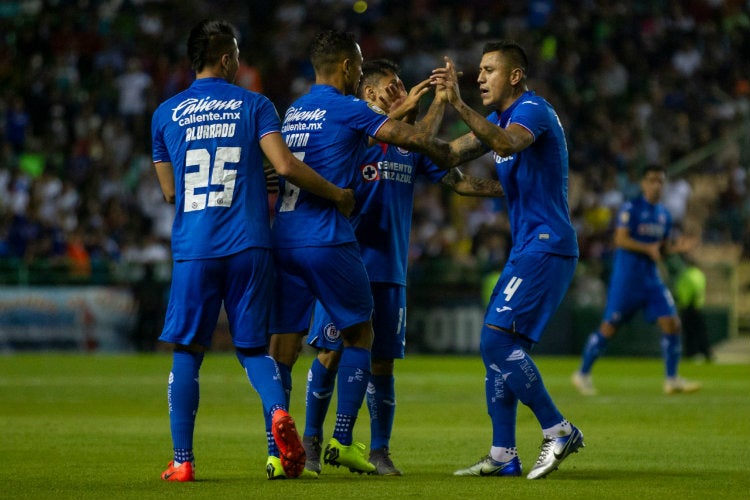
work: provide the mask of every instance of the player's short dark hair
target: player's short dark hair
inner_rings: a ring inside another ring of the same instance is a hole
[[[238,37],[237,32],[233,25],[227,21],[221,20],[209,20],[207,19],[200,22],[193,27],[189,35],[187,45],[187,50],[192,69],[199,72],[207,65],[212,65],[218,62],[224,54],[231,52],[235,46],[235,41]]]
[[[347,58],[354,58],[357,54],[357,43],[353,34],[349,32],[345,32],[334,30],[326,30],[317,34],[310,46],[310,59],[314,69],[317,72],[325,72],[328,67],[336,64]]]
[[[528,58],[523,48],[516,42],[512,40],[501,40],[494,42],[489,42],[484,45],[482,54],[498,51],[507,57],[511,64],[511,68],[520,68],[526,75],[528,70]]]
[[[642,168],[641,175],[642,178],[645,178],[649,173],[653,172],[658,173],[662,173],[666,174],[666,169],[663,165],[656,163],[651,163],[646,165]]]
[[[362,92],[365,85],[368,84],[377,78],[391,74],[398,75],[400,68],[398,64],[388,59],[378,59],[364,62],[362,66],[362,76],[359,88],[360,92]]]

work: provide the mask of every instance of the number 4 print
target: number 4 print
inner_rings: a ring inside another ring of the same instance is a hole
[[[186,151],[185,168],[197,166],[198,170],[185,173],[185,197],[184,212],[203,210],[207,207],[231,207],[236,176],[236,167],[228,169],[227,164],[237,164],[241,159],[241,147],[219,147],[216,151],[212,170],[211,166],[211,153],[206,149],[198,149]],[[209,171],[211,177],[209,182]]]
[[[513,276],[503,292],[506,296],[505,301],[509,301],[520,286],[523,280],[523,279]]]

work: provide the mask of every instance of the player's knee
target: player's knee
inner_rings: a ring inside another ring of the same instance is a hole
[[[393,375],[394,371],[394,359],[377,359],[373,358],[371,364],[371,371],[373,375],[380,376],[388,376]]]
[[[341,331],[342,338],[345,346],[361,347],[370,350],[372,346],[373,336],[372,323],[369,321],[346,328]]]
[[[327,369],[333,371],[337,369],[341,358],[341,352],[333,350],[323,349],[318,353],[317,357],[319,362]]]
[[[251,357],[267,355],[268,354],[268,350],[266,346],[260,346],[258,347],[247,348],[243,347],[235,347],[237,354],[246,357]]]
[[[282,363],[290,367],[294,365],[302,348],[302,340],[303,336],[300,334],[273,334],[269,346],[269,353],[277,362]]]

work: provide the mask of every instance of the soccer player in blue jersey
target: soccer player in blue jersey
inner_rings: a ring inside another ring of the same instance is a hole
[[[506,264],[493,291],[485,317],[480,344],[481,354],[486,370],[485,386],[488,410],[492,424],[492,445],[488,455],[472,466],[455,472],[458,476],[518,476],[522,472],[516,445],[516,414],[519,400],[530,408],[542,427],[543,439],[538,459],[527,476],[530,480],[540,478],[555,470],[564,459],[584,445],[582,432],[562,416],[543,384],[541,374],[528,352],[539,341],[550,318],[559,305],[572,279],[578,258],[577,237],[570,221],[567,199],[568,157],[565,135],[557,114],[548,102],[527,88],[528,61],[523,49],[511,40],[485,44],[479,70],[478,83],[482,103],[495,109],[486,118],[467,106],[461,98],[454,62],[446,57],[446,65],[433,71],[434,82],[472,131],[451,142],[451,149],[461,158],[472,158],[491,150],[494,154],[496,170],[506,196],[513,244]]]
[[[652,165],[645,168],[640,183],[642,193],[636,198],[625,203],[619,211],[614,238],[615,252],[605,313],[598,330],[590,334],[583,350],[581,368],[572,375],[572,384],[584,395],[593,395],[597,393],[592,381],[591,373],[594,362],[602,355],[610,339],[615,335],[617,328],[639,310],[643,310],[648,321],[656,322],[662,333],[661,345],[665,366],[664,392],[670,394],[694,392],[701,388],[699,383],[681,378],[677,374],[681,351],[681,324],[671,293],[660,277],[658,265],[662,258],[662,251],[673,252],[678,250],[678,244],[670,239],[672,221],[668,210],[659,202],[666,179],[666,173],[660,165]]]
[[[222,303],[226,310],[237,357],[262,400],[264,412],[270,420],[278,463],[288,477],[298,477],[304,468],[304,451],[291,416],[275,362],[267,353],[267,329],[274,274],[263,158],[264,154],[279,173],[349,215],[354,205],[353,191],[342,189],[327,181],[292,155],[281,137],[279,117],[269,99],[231,84],[237,71],[239,53],[234,26],[224,21],[202,21],[191,30],[186,46],[196,78],[191,87],[161,104],[152,117],[153,162],[166,201],[177,205],[172,234],[173,271],[172,284],[164,328],[160,340],[174,345],[172,369],[169,376],[168,397],[174,457],[161,477],[169,481],[194,481],[193,435],[199,400],[199,369],[211,340]]]
[[[351,222],[327,202],[286,180],[281,181],[272,234],[279,275],[272,315],[270,352],[277,361],[286,390],[291,392],[291,368],[297,359],[303,335],[307,333],[315,300],[319,300],[341,331],[343,350],[338,369],[338,402],[335,431],[326,448],[324,458],[327,464],[342,465],[355,472],[372,473],[376,468],[364,456],[365,445],[353,440],[353,428],[370,379],[373,301],[368,278]],[[327,179],[341,187],[354,186],[370,137],[411,150],[426,153],[437,160],[451,157],[448,144],[435,138],[431,132],[388,117],[379,107],[355,97],[362,72],[362,53],[352,34],[335,31],[324,31],[316,36],[311,45],[310,58],[315,71],[316,80],[309,93],[296,100],[287,111],[283,120],[282,133],[291,151]]]
[[[372,367],[366,398],[371,420],[371,448],[369,460],[375,466],[377,475],[402,475],[390,458],[390,441],[396,406],[394,378],[394,360],[404,358],[406,339],[406,272],[416,176],[425,176],[433,183],[440,182],[460,194],[478,196],[503,196],[502,186],[495,180],[465,176],[458,169],[444,170],[433,163],[427,156],[383,143],[376,143],[369,147],[358,169],[359,177],[355,194],[357,205],[351,219],[368,275],[374,301]],[[323,307],[317,302],[307,342],[319,350],[308,373],[305,431],[303,438],[307,458],[306,469],[319,473],[324,420],[334,388],[337,368],[341,355],[342,341],[338,330]],[[415,86],[408,94],[398,75],[398,65],[388,60],[365,61],[359,91],[360,98],[380,107],[392,118],[413,121],[418,111],[419,98],[431,87],[429,79]]]

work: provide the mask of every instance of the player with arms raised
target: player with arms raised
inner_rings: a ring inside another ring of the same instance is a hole
[[[481,335],[480,348],[486,370],[485,391],[493,431],[489,455],[468,468],[456,471],[455,475],[516,476],[521,474],[515,435],[518,400],[531,408],[542,428],[543,438],[539,458],[527,476],[531,479],[541,478],[554,471],[565,458],[583,446],[583,434],[564,418],[550,397],[537,367],[529,355],[530,349],[540,340],[549,320],[561,302],[573,277],[578,257],[576,233],[570,221],[567,199],[568,155],[565,136],[557,114],[548,102],[527,88],[528,61],[524,51],[515,41],[488,42],[484,47],[477,80],[483,104],[495,108],[486,118],[467,106],[461,98],[454,63],[446,57],[446,65],[433,71],[434,81],[472,131],[450,143],[453,154],[467,160],[493,150],[498,177],[505,191],[510,220],[512,249],[492,294]]]
[[[282,181],[272,234],[279,276],[272,315],[270,352],[278,362],[285,387],[291,392],[291,368],[297,359],[303,336],[308,330],[315,300],[320,301],[341,331],[343,348],[338,374],[338,404],[335,431],[326,448],[325,462],[362,473],[372,473],[376,468],[363,456],[364,444],[353,441],[353,430],[367,387],[371,372],[372,320],[373,303],[366,271],[351,222],[327,202],[288,181]],[[308,93],[296,100],[285,114],[282,131],[290,149],[324,177],[341,187],[353,186],[371,137],[412,150],[427,153],[434,159],[451,159],[448,143],[437,139],[428,131],[388,117],[379,107],[355,97],[362,73],[362,53],[352,34],[329,30],[319,33],[311,44],[310,56],[317,80]]]

